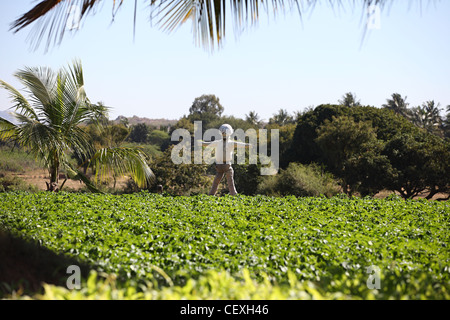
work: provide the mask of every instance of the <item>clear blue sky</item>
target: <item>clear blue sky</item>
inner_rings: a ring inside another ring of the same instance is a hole
[[[19,89],[21,85],[12,74],[25,66],[48,66],[55,69],[68,65],[74,58],[81,59],[85,72],[86,90],[92,102],[102,102],[113,108],[109,118],[115,118],[119,115],[177,119],[186,114],[194,99],[203,94],[214,94],[219,97],[227,115],[242,117],[254,110],[266,121],[280,108],[293,112],[324,103],[335,103],[347,92],[353,92],[365,104],[380,107],[395,91],[406,97],[412,107],[429,100],[439,102],[442,108],[450,103],[450,1],[420,1],[398,1],[381,15],[381,29],[370,31],[363,40],[362,8],[358,6],[332,10],[324,1],[300,21],[297,13],[268,19],[263,14],[259,25],[248,29],[239,38],[229,33],[222,49],[211,53],[195,45],[190,22],[168,35],[149,24],[147,1],[140,0],[136,38],[133,42],[133,1],[126,1],[111,25],[112,1],[106,1],[102,10],[93,17],[88,17],[78,33],[66,36],[61,45],[53,47],[46,53],[43,46],[33,52],[28,41],[29,28],[15,34],[9,31],[10,23],[37,3],[29,0],[10,1],[0,0],[0,78]],[[7,93],[0,90],[0,110],[5,110],[11,106]]]

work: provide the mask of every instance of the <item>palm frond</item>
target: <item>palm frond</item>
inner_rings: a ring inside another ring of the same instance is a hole
[[[93,156],[95,152],[93,145],[91,143],[89,135],[84,131],[84,129],[77,125],[75,125],[68,128],[68,130],[63,134],[70,137],[70,148],[76,155],[79,159],[89,158]]]
[[[93,167],[96,173],[95,175],[97,181],[105,179],[109,177],[114,177],[130,175],[137,184],[140,187],[144,188],[154,182],[155,178],[154,174],[148,165],[145,159],[145,155],[139,148],[119,147],[110,147],[108,148],[104,148],[96,152],[90,160],[91,167]]]
[[[51,113],[50,107],[55,100],[57,92],[56,88],[57,79],[57,75],[49,68],[44,67],[40,68],[31,68],[27,67],[18,71],[14,74],[24,85],[31,96],[32,106],[36,113],[40,117],[48,117]]]
[[[70,74],[72,78],[74,83],[76,84],[78,88],[84,88],[84,77],[83,68],[80,60],[74,60],[66,69],[69,74]]]
[[[234,27],[239,32],[249,25],[252,25],[259,20],[261,8],[267,12],[272,11],[274,15],[294,10],[298,12],[301,18],[303,10],[314,8],[319,0],[273,0],[269,1],[258,0],[149,0],[152,20],[156,19],[156,23],[162,30],[172,31],[187,21],[192,21],[194,38],[206,47],[211,48],[216,45],[220,46],[225,36],[226,26],[228,18],[227,11],[230,12]],[[47,48],[52,44],[60,43],[65,35],[71,7],[75,6],[80,9],[80,15],[77,19],[82,20],[100,4],[103,0],[41,0],[36,6],[12,23],[11,30],[17,32],[30,25],[35,24],[30,36],[36,49],[43,39],[47,38]],[[382,10],[386,3],[394,1],[391,0],[360,0],[364,9],[377,4]],[[113,0],[113,19],[119,7],[123,4],[123,0],[118,1]],[[331,7],[344,5],[342,0],[326,0]],[[358,1],[347,1],[354,7]],[[135,0],[135,13],[137,4]],[[134,19],[136,24],[136,15]]]
[[[70,77],[69,85],[66,87],[67,97],[67,101],[66,105],[71,109],[67,110],[71,117],[66,117],[68,122],[77,123],[77,124],[88,121],[97,121],[106,117],[108,113],[109,108],[100,103],[98,104],[92,104],[88,98],[85,89],[83,68],[80,60],[75,60],[64,70]]]
[[[84,78],[82,69],[81,65],[78,61],[74,61],[74,66],[61,70],[61,72],[65,74],[67,78],[64,88],[64,98],[63,96],[64,103],[64,107],[63,112],[64,116],[63,125],[64,129],[66,132],[74,126],[76,126],[81,122],[85,119],[80,118],[79,114],[80,108],[90,103],[86,95],[84,88]]]
[[[45,36],[47,39],[47,49],[52,44],[60,43],[64,37],[71,14],[71,8],[74,7],[81,8],[78,19],[82,19],[96,7],[102,0],[44,0],[39,2],[36,6],[13,22],[10,29],[14,32],[17,32],[34,23],[36,24],[29,35],[36,49]]]
[[[70,92],[70,96],[76,103],[81,104],[87,103],[89,101],[86,94],[84,84],[84,74],[82,65],[80,60],[74,60],[71,65],[64,69],[65,73],[70,77],[71,90],[67,90]]]
[[[52,157],[56,152],[63,155],[63,151],[68,149],[67,143],[62,139],[58,131],[38,121],[29,118],[23,115],[17,115],[21,125],[17,125],[15,138],[16,142],[23,146],[28,148],[34,155],[43,160],[47,167],[51,166]]]
[[[9,92],[11,100],[12,100],[14,104],[11,108],[27,116],[33,117],[37,121],[38,117],[34,110],[26,98],[17,90],[13,87],[7,83],[1,80],[0,81],[0,86],[2,87]]]
[[[6,141],[13,138],[17,133],[17,126],[9,121],[1,117],[0,118],[0,141]]]
[[[90,191],[94,193],[103,193],[103,192],[99,190],[91,180],[81,171],[75,168],[74,168],[67,163],[65,163],[65,169],[69,178],[69,179],[77,181],[84,183],[89,190]]]

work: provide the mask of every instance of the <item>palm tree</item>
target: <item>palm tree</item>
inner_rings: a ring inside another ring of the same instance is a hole
[[[449,104],[446,108],[446,115],[443,122],[443,127],[444,135],[446,138],[450,138],[450,106]]]
[[[249,123],[254,126],[260,127],[262,123],[259,116],[256,111],[250,111],[248,115],[245,115],[246,119],[245,121]]]
[[[280,126],[284,126],[285,125],[294,123],[295,121],[293,117],[294,116],[289,115],[288,111],[284,109],[279,109],[278,113],[274,114],[269,120],[269,124],[276,124]]]
[[[99,191],[88,178],[79,168],[85,164],[75,167],[69,161],[71,151],[78,159],[84,159],[94,169],[96,180],[105,178],[109,175],[119,176],[130,174],[137,184],[144,187],[154,179],[153,173],[146,163],[143,152],[138,149],[118,147],[106,147],[99,150],[95,150],[88,135],[80,125],[84,123],[94,122],[100,125],[100,121],[104,119],[107,109],[101,104],[91,104],[88,99],[84,88],[83,70],[80,62],[75,61],[73,65],[55,72],[48,68],[26,68],[15,73],[15,77],[23,84],[30,95],[29,99],[25,98],[20,92],[0,79],[0,86],[8,91],[14,104],[14,115],[17,120],[18,125],[0,117],[0,140],[11,140],[30,150],[38,159],[42,160],[50,175],[50,179],[47,183],[47,191],[56,191],[61,189],[65,184],[59,185],[59,174],[63,169],[69,178],[83,181],[93,191]]]
[[[361,100],[357,100],[356,94],[349,92],[345,94],[344,94],[342,98],[343,99],[338,100],[338,103],[341,105],[349,107],[354,107],[361,106],[360,101]]]
[[[433,99],[432,101],[428,101],[419,106],[412,109],[411,121],[417,126],[426,130],[432,133],[440,135],[440,130],[442,123],[442,119],[440,115],[440,107],[439,109],[440,103],[436,104]]]
[[[241,31],[248,25],[253,25],[257,23],[261,11],[277,13],[297,10],[301,18],[302,13],[315,6],[318,0],[301,1],[297,0],[276,0],[270,1],[254,0],[145,0],[149,3],[151,20],[156,21],[156,25],[167,31],[172,31],[187,21],[192,21],[194,37],[206,47],[212,48],[216,45],[220,47],[225,35],[225,30],[230,18],[227,12],[231,12],[231,20],[236,31]],[[37,47],[43,38],[47,37],[47,47],[52,43],[58,43],[62,41],[66,30],[72,30],[74,24],[72,10],[75,5],[79,12],[78,21],[74,21],[76,25],[90,13],[96,12],[102,0],[41,0],[39,3],[12,23],[11,30],[17,32],[30,25],[35,24],[32,36]],[[389,0],[360,0],[365,10],[376,4],[381,10]],[[125,2],[113,0],[113,17],[117,13],[117,9]],[[134,25],[136,25],[137,0],[134,1]],[[332,7],[337,2],[341,7],[343,3],[339,0],[334,1],[330,0],[328,4]]]
[[[408,97],[403,98],[400,94],[396,93],[392,93],[392,99],[387,99],[387,103],[383,105],[382,106],[382,107],[393,111],[394,113],[402,116],[409,119],[411,117],[411,113],[409,109],[408,108],[409,103],[406,103],[406,98]]]

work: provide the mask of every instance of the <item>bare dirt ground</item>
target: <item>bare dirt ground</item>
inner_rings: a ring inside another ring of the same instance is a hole
[[[28,184],[36,186],[39,190],[43,190],[43,191],[47,190],[46,181],[49,182],[49,173],[45,170],[41,169],[39,170],[35,170],[24,173],[11,173],[12,176],[15,176],[23,180]],[[67,180],[64,185],[63,190],[73,190],[75,191],[83,189],[86,186],[81,182],[68,179]],[[116,189],[119,190],[123,188],[126,184],[127,178],[122,178],[117,180],[116,185]],[[60,185],[65,179],[65,175],[61,174],[60,177]],[[113,187],[113,183],[111,183],[107,186]]]
[[[394,192],[386,190],[383,190],[374,196],[374,198],[383,199],[390,195],[396,193],[394,194],[401,195],[397,192]],[[441,193],[437,193],[439,194],[434,195],[432,199],[433,200],[444,198],[448,197],[448,194]],[[425,193],[421,193],[423,194],[419,194],[418,198],[424,198],[429,194]]]
[[[49,176],[46,170],[40,169],[36,170],[30,171],[23,173],[9,173],[13,176],[16,176],[22,179],[27,183],[35,186],[40,190],[46,191],[47,187],[45,182],[49,180]],[[75,181],[68,179],[65,184],[63,190],[69,191],[67,190],[75,191],[83,189],[85,185],[79,181]],[[386,190],[383,190],[375,195],[374,198],[383,199],[392,194],[394,194],[394,192]],[[116,185],[116,190],[120,190],[124,188],[126,184],[128,178],[122,178],[117,180]],[[431,199],[434,200],[448,197],[448,194],[438,193]],[[64,181],[65,177],[64,175],[60,175],[60,184]],[[427,193],[423,193],[418,196],[420,198],[425,198],[427,195]],[[109,183],[109,187],[113,188],[113,183]],[[395,194],[400,194],[395,192]]]

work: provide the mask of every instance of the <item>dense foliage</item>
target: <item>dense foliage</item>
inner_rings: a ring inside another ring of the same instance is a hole
[[[405,201],[394,198],[384,200],[337,197],[296,198],[292,196],[279,198],[261,196],[213,197],[201,195],[188,197],[172,197],[142,192],[123,196],[90,194],[46,193],[0,193],[0,228],[26,239],[37,241],[54,251],[77,258],[99,272],[114,273],[123,281],[145,282],[159,277],[163,284],[166,280],[160,274],[167,275],[175,286],[186,287],[191,279],[199,279],[212,270],[225,272],[236,279],[245,269],[256,282],[261,283],[265,278],[275,284],[291,283],[289,277],[301,282],[309,281],[324,294],[341,294],[348,297],[373,298],[449,299],[450,289],[450,232],[450,207],[448,203],[422,200]],[[368,289],[369,274],[367,270],[371,265],[380,268],[381,286],[379,290]]]
[[[316,165],[304,165],[296,163],[290,163],[288,168],[280,170],[278,175],[262,177],[257,189],[257,193],[270,196],[285,196],[289,195],[300,196],[324,196],[331,197],[337,195],[339,192],[339,186],[336,182],[331,174],[325,172]]]
[[[450,142],[416,126],[404,117],[386,108],[365,107],[359,106],[350,107],[334,105],[321,105],[299,117],[290,148],[281,156],[281,163],[284,168],[291,162],[324,164],[331,173],[341,180],[344,192],[350,194],[357,192],[363,195],[372,195],[384,189],[398,192],[403,198],[413,198],[424,192],[431,198],[437,193],[448,193],[450,187],[448,183],[450,175]]]

